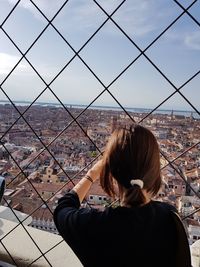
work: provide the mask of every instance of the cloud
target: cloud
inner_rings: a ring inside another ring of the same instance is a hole
[[[20,60],[20,57],[18,56],[11,55],[4,53],[0,53],[0,74],[8,74],[19,60]],[[15,74],[16,74],[25,70],[26,68],[27,67],[23,64],[19,64],[15,72]]]
[[[134,5],[132,1],[128,2],[128,1],[123,4],[115,13],[112,18],[130,34],[134,32],[134,34],[140,36],[150,32],[157,28],[158,26],[157,22],[152,17],[155,10],[159,9],[159,5],[156,5],[155,0],[134,0]],[[107,17],[101,9],[95,4],[92,5],[90,1],[79,1],[79,5],[74,3],[73,8],[73,14],[76,16],[72,16],[72,19],[78,21],[82,26],[89,27],[95,27],[98,22],[103,18],[106,19]],[[117,1],[105,0],[99,0],[98,2],[107,13],[110,14],[115,10],[122,1],[116,0]],[[118,31],[113,31],[113,27],[104,27],[108,34],[115,34],[117,33],[122,34]],[[110,25],[116,26],[111,23]]]
[[[146,1],[141,1],[137,0],[136,3],[133,4],[131,1],[124,4],[124,6],[117,11],[113,18],[117,21],[116,22],[124,28],[128,34],[130,34],[134,33],[135,36],[142,36],[152,31],[159,26],[155,23],[155,19],[156,18],[152,19],[152,15],[153,11],[155,12],[154,0],[153,2],[152,0]]]
[[[60,8],[64,1],[62,0],[34,0],[34,2],[38,7],[41,11],[43,11],[45,15],[49,18],[52,18],[55,14],[59,8]],[[28,10],[33,14],[36,18],[41,19],[41,15],[40,14],[33,4],[29,1],[25,0],[21,0],[19,4],[19,6]],[[14,4],[16,3],[16,0],[7,0],[9,3]]]
[[[200,31],[194,31],[196,32],[189,33],[185,36],[184,41],[185,45],[189,48],[195,50],[200,50]]]
[[[194,31],[190,30],[184,31],[184,29],[183,29],[179,27],[179,28],[171,30],[171,29],[166,32],[164,36],[166,41],[170,44],[174,46],[177,46],[182,49],[199,50],[200,50],[200,31]]]
[[[123,27],[128,34],[134,33],[135,36],[142,36],[151,32],[159,27],[159,19],[161,15],[167,17],[168,8],[163,4],[155,0],[136,0],[134,1],[128,1],[123,4],[116,13],[113,17],[119,25]],[[92,1],[82,0],[77,1],[70,1],[66,3],[66,5],[62,11],[58,16],[59,19],[64,17],[62,23],[65,28],[75,31],[80,28],[85,30],[94,29],[104,21],[107,17],[99,7]],[[52,18],[56,12],[61,6],[65,0],[34,0],[34,2],[44,13],[48,18]],[[113,12],[122,1],[123,0],[98,0],[98,2],[105,10],[109,15]],[[41,20],[41,16],[37,10],[30,1],[25,0],[21,0],[19,5],[24,8],[30,11],[37,19]],[[112,28],[107,27],[106,31],[110,34],[112,34]],[[17,0],[6,0],[13,4]],[[113,31],[113,34],[117,33],[119,31]],[[163,8],[165,11],[164,13]]]
[[[126,1],[116,12],[112,17],[121,28],[130,36],[134,35],[136,37],[141,37],[150,34],[154,31],[159,30],[165,22],[169,20],[169,17],[173,16],[175,11],[171,8],[170,4],[165,2],[154,0],[135,0],[133,1]],[[111,14],[115,9],[122,1],[98,0],[99,3],[104,9],[107,13]],[[108,34],[117,34],[115,33],[121,34],[120,31],[112,31],[113,27],[107,27]],[[95,21],[95,17],[97,17],[97,11],[93,10],[93,14],[89,14],[93,16],[93,21]]]

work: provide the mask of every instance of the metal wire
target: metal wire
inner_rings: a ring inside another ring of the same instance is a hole
[[[14,263],[17,267],[18,267],[18,266],[15,260],[12,256],[9,251],[6,247],[2,241],[1,239],[0,242],[3,247],[11,259],[13,264]]]
[[[189,11],[190,9],[198,0],[193,1],[187,8],[183,7],[177,0],[173,0],[180,8],[182,12],[143,50],[135,42],[120,26],[113,18],[113,16],[122,6],[127,0],[123,0],[109,15],[98,1],[94,0],[93,1],[96,5],[106,16],[105,20],[81,47],[77,52],[64,36],[63,36],[53,23],[54,20],[68,2],[68,0],[64,2],[52,18],[50,21],[33,0],[29,0],[47,22],[47,24],[25,52],[24,54],[4,28],[5,23],[15,14],[13,13],[18,6],[21,0],[18,0],[1,24],[0,29],[22,56],[0,84],[0,90],[9,101],[19,115],[12,125],[10,125],[6,131],[1,133],[0,143],[8,133],[21,133],[18,130],[12,129],[20,119],[23,119],[30,130],[25,132],[32,132],[37,139],[41,144],[43,148],[37,154],[25,167],[21,168],[18,162],[13,157],[4,144],[2,144],[5,150],[10,156],[20,171],[11,182],[7,186],[17,179],[20,174],[23,174],[38,196],[42,201],[42,204],[35,209],[22,221],[18,218],[14,210],[10,207],[11,210],[19,222],[16,226],[3,236],[0,240],[1,243],[14,263],[16,263],[9,251],[3,243],[3,239],[7,237],[16,228],[21,225],[32,240],[39,251],[42,254],[27,266],[30,266],[40,258],[43,256],[50,266],[53,266],[51,264],[45,256],[48,252],[52,250],[62,242],[61,241],[45,252],[42,252],[38,245],[24,226],[23,222],[41,208],[44,203],[51,213],[53,213],[47,204],[54,196],[49,197],[46,201],[43,199],[26,174],[25,171],[30,165],[34,161],[45,151],[48,152],[69,180],[60,188],[55,192],[57,193],[70,183],[74,184],[73,179],[79,176],[86,169],[101,155],[102,151],[88,135],[78,120],[84,113],[102,95],[107,92],[131,120],[134,122],[134,120],[130,114],[109,89],[132,65],[133,67],[135,63],[140,57],[144,57],[167,82],[175,91],[167,97],[141,119],[139,123],[141,123],[151,115],[155,111],[175,94],[179,94],[190,106],[198,115],[200,115],[199,111],[187,98],[180,90],[183,88],[199,75],[200,69],[178,88],[170,80],[152,60],[146,55],[146,51],[156,43],[161,37],[166,32],[184,15],[188,15],[195,24],[200,26],[199,22]],[[107,86],[106,86],[84,59],[80,56],[80,52],[88,45],[96,34],[105,26],[108,21],[112,22],[123,35],[126,38],[136,47],[139,52],[138,56],[131,61]],[[102,87],[102,91],[75,117],[62,101],[51,88],[52,84],[71,63],[76,57],[80,60]],[[72,177],[68,175],[49,148],[74,122],[81,130],[82,132],[94,146],[99,153],[99,155],[80,171]],[[65,64],[48,84],[26,56],[27,54],[34,46],[40,38],[49,27],[53,28],[61,39],[64,41],[74,54],[70,60]],[[72,120],[47,144],[44,143],[36,131],[24,116],[29,109],[33,106],[43,93],[47,90],[54,96]],[[23,59],[25,60],[43,83],[45,87],[39,94],[23,112],[21,112],[2,87]],[[174,164],[176,160],[183,156],[197,146],[200,142],[192,145],[178,156],[172,160],[168,159],[165,154],[161,151],[161,155],[166,159],[167,163],[163,168],[169,166],[173,168],[199,199],[200,197],[199,193],[195,191],[187,181],[179,168]],[[200,208],[197,208],[195,211],[182,218],[186,219],[197,212]],[[8,206],[10,204],[4,199]]]

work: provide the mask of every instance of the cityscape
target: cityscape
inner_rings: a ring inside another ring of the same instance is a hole
[[[144,112],[126,112],[122,110],[95,108],[86,109],[72,106],[66,107],[50,105],[32,105],[26,112],[27,106],[18,105],[14,106],[5,103],[0,105],[0,130],[1,134],[0,157],[0,175],[6,179],[6,189],[2,205],[12,207],[12,209],[25,215],[24,222],[35,228],[57,234],[57,231],[53,222],[52,215],[58,199],[71,189],[80,180],[91,165],[100,156],[111,133],[118,127],[128,127],[135,122],[143,125],[153,131],[158,140],[161,152],[161,167],[163,183],[160,190],[155,199],[167,202],[175,206],[184,220],[190,244],[200,239],[200,211],[196,211],[200,204],[200,163],[199,142],[200,120],[191,112],[188,116],[177,114],[173,110],[165,114],[157,112],[149,115]],[[115,204],[114,200],[109,198],[104,192],[97,181],[93,184],[82,205],[102,209],[106,206]]]

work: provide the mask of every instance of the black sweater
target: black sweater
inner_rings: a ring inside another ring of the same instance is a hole
[[[54,212],[54,221],[59,232],[78,257],[84,266],[91,267],[165,267],[173,267],[175,254],[176,240],[177,240],[175,226],[171,215],[171,211],[176,209],[172,206],[162,202],[152,201],[145,205],[140,207],[129,208],[123,207],[111,208],[106,208],[103,212],[96,209],[80,208],[79,198],[75,192],[71,191],[58,201],[58,205]]]

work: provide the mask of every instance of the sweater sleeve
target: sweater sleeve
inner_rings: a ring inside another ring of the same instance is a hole
[[[71,190],[71,191],[58,200],[58,204],[54,212],[53,216],[55,224],[59,233],[63,236],[65,229],[68,225],[68,224],[73,224],[72,219],[70,218],[75,217],[76,212],[79,208],[80,206],[80,202],[77,194],[75,191]]]
[[[95,209],[89,208],[82,208],[80,207],[80,203],[77,193],[72,190],[64,196],[58,200],[58,205],[55,210],[54,213],[54,221],[58,231],[68,244],[73,243],[79,240],[80,236],[84,235],[85,231],[89,228],[91,232],[95,226],[95,222],[101,217],[101,212]]]
[[[56,208],[54,213],[56,214],[58,211],[64,207],[69,207],[78,209],[80,207],[80,203],[77,193],[75,191],[71,190],[70,192],[66,194],[58,200],[58,206]]]

